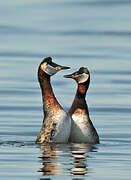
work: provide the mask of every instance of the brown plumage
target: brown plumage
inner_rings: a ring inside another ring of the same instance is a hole
[[[42,127],[37,137],[36,143],[47,143],[51,142],[64,143],[68,141],[69,136],[70,132],[71,122],[70,116],[66,113],[58,102],[53,92],[52,85],[51,87],[50,77],[56,73],[58,71],[62,69],[68,69],[68,67],[58,65],[52,62],[52,60],[49,56],[48,58],[45,58],[40,65],[38,71],[38,80],[40,84],[42,94],[43,106],[44,117]]]
[[[70,142],[83,143],[88,143],[95,144],[99,143],[99,137],[96,130],[91,121],[89,115],[88,107],[85,99],[86,93],[88,89],[90,81],[90,75],[88,69],[82,67],[76,72],[70,75],[66,75],[63,77],[75,79],[74,80],[77,82],[77,89],[75,97],[71,106],[69,110],[69,113],[72,118],[72,122],[71,131],[69,139]]]

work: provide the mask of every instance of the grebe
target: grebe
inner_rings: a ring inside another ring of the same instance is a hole
[[[87,68],[81,67],[78,71],[73,73],[73,74],[63,76],[66,78],[70,78],[74,79],[77,83],[77,91],[73,102],[69,110],[69,113],[72,118],[71,132],[70,135],[69,140],[70,142],[81,143],[86,143],[95,144],[99,143],[99,137],[96,130],[93,125],[91,121],[89,116],[88,107],[85,99],[86,93],[88,89],[90,81],[90,74]]]
[[[39,81],[42,93],[43,105],[44,116],[42,128],[41,128],[40,132],[37,137],[36,142],[37,143],[55,142],[58,143],[64,143],[68,142],[69,134],[70,136],[71,123],[71,119],[69,115],[63,109],[58,102],[53,92],[50,81],[50,77],[55,74],[59,71],[63,69],[69,69],[69,67],[59,65],[53,62],[51,57],[48,57],[44,59],[43,60],[40,64],[38,70],[38,81]]]

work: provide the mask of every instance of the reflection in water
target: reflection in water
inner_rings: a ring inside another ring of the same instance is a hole
[[[88,172],[88,162],[87,162],[89,157],[87,153],[90,152],[92,152],[94,148],[94,147],[88,144],[72,144],[72,148],[71,152],[72,150],[73,163],[72,174],[76,176],[76,175],[83,176],[87,174]]]
[[[43,167],[41,168],[39,172],[43,172],[44,177],[46,175],[60,175],[60,168],[59,168],[61,164],[62,163],[59,163],[57,162],[58,158],[57,160],[58,155],[57,155],[58,153],[56,149],[56,145],[54,144],[45,144],[47,145],[42,145],[41,144],[40,149],[43,151],[41,159]]]
[[[43,173],[43,176],[47,176],[62,175],[66,174],[67,175],[79,176],[83,176],[87,175],[88,171],[88,158],[91,158],[88,156],[88,152],[94,151],[96,149],[94,146],[86,144],[48,144],[44,145],[40,145],[39,147],[42,151],[42,156],[38,158],[41,158],[42,168],[38,171]]]

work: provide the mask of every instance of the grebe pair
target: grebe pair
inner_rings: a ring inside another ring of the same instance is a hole
[[[70,78],[75,79],[78,85],[76,95],[68,113],[65,112],[58,102],[53,92],[50,81],[50,77],[55,74],[59,71],[65,69],[69,69],[69,67],[63,66],[57,64],[52,62],[52,58],[50,57],[46,57],[41,63],[38,70],[38,78],[40,85],[42,93],[43,104],[44,118],[42,127],[37,137],[36,143],[50,143],[48,142],[63,143],[71,142],[78,143],[88,143],[95,144],[99,143],[99,137],[96,130],[93,125],[89,117],[88,107],[87,106],[85,98],[87,90],[89,86],[90,80],[90,76],[89,72],[87,68],[81,68],[76,72],[70,75],[66,75],[63,77],[68,78]]]

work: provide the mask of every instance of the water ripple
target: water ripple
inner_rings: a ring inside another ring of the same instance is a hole
[[[93,36],[100,36],[98,37],[103,36],[120,36],[121,38],[124,37],[131,37],[131,31],[97,31],[91,30],[93,31],[83,30],[78,30],[74,31],[69,31],[61,32],[57,32],[58,35],[71,36],[79,36],[77,35],[82,36],[88,36],[86,35]]]
[[[10,105],[2,106],[1,104],[0,109],[0,111],[3,111],[1,112],[5,111],[9,112],[12,111],[10,112],[14,111],[18,112],[16,111],[30,111],[28,112],[33,111],[37,111],[37,112],[41,110],[41,107],[37,106],[17,106],[19,105],[15,106],[8,106]]]
[[[4,25],[0,25],[0,34],[6,35],[6,34],[10,35],[9,34],[19,35],[21,34],[30,36],[33,35],[44,36],[42,35],[57,36],[99,36],[97,37],[104,36],[118,36],[122,38],[123,37],[131,37],[131,32],[130,30],[118,31],[111,30],[107,31],[102,31],[96,30],[98,31],[93,30],[93,29],[89,31],[90,30],[81,30],[83,29],[78,30],[74,30],[60,31],[59,30],[55,31],[50,31],[52,30],[45,31],[37,29],[27,28],[18,26]]]
[[[131,80],[112,80],[111,83],[116,84],[124,84],[131,85]]]
[[[88,1],[83,0],[81,1],[69,2],[63,3],[66,5],[71,5],[75,6],[73,5],[82,6],[93,6],[98,7],[96,6],[100,7],[105,6],[103,7],[108,7],[116,5],[116,6],[121,5],[131,5],[131,1],[129,0],[123,0],[125,1],[121,0],[98,0],[100,1],[96,0]]]
[[[131,75],[131,71],[127,70],[123,71],[125,70],[118,70],[120,71],[116,70],[97,70],[92,72],[96,74],[107,75]]]
[[[22,90],[0,90],[0,96],[3,95],[1,96],[6,95],[10,95],[8,94],[17,96],[20,95],[22,96],[25,95],[23,96],[28,95],[32,95],[37,94],[37,91],[31,90],[33,91],[29,90],[24,90],[26,91]]]
[[[89,108],[91,112],[107,113],[115,113],[122,114],[126,113],[127,115],[127,113],[131,114],[131,108],[127,108],[113,107],[96,107],[94,108]]]
[[[0,56],[3,57],[18,57],[33,58],[39,58],[37,57],[41,58],[49,56],[49,54],[38,53],[30,52],[32,53],[28,52],[20,52],[16,51],[18,52],[6,51],[8,52],[0,52]],[[101,59],[101,58],[105,59],[110,58],[108,55],[104,55],[96,54],[98,55],[90,54],[92,55],[86,54],[68,54],[70,53],[66,54],[54,54],[53,52],[52,57],[61,58],[73,58],[77,59],[82,58],[94,58]]]

